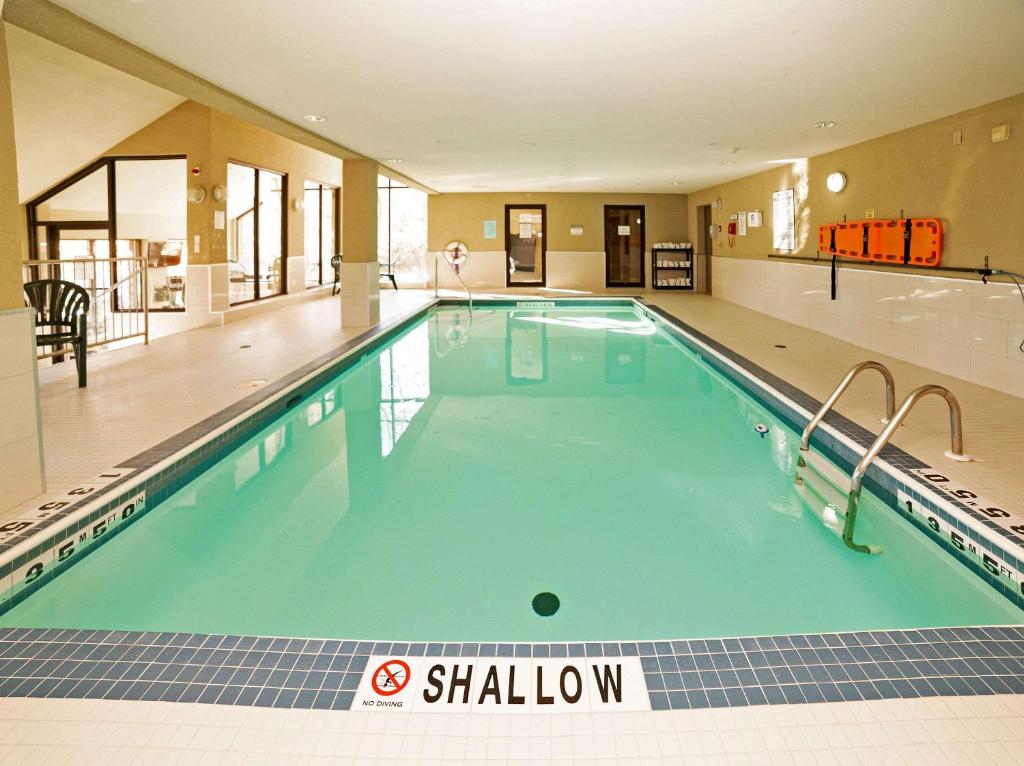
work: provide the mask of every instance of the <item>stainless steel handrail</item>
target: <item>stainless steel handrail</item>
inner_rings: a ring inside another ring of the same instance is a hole
[[[886,417],[882,422],[888,422],[893,418],[895,407],[895,385],[893,377],[889,369],[884,365],[875,361],[866,361],[856,365],[849,370],[805,428],[801,438],[800,451],[808,451],[810,436],[855,378],[862,372],[869,369],[877,370],[885,380],[886,388]]]
[[[951,449],[944,454],[955,460],[966,461],[971,460],[963,451],[962,422],[961,409],[955,396],[947,389],[938,385],[924,385],[909,393],[883,430],[878,436],[857,465],[851,477],[851,485],[843,534],[844,543],[850,548],[859,552],[876,554],[881,552],[880,546],[858,544],[853,541],[854,528],[864,476],[870,466],[890,440],[893,434],[921,398],[931,394],[939,395],[944,398],[949,408],[950,415]]]
[[[92,323],[88,330],[87,347],[91,349],[112,343],[138,338],[149,344],[148,261],[145,257],[38,259],[22,261],[24,282],[37,278],[53,278],[64,279],[85,288],[91,297],[89,313]],[[128,264],[128,273],[104,287],[95,286],[99,278],[97,269],[104,266],[108,268],[108,279],[124,264]],[[52,351],[36,353],[39,360],[68,354],[67,348],[59,347]],[[127,297],[129,306],[113,309],[115,293],[121,298]],[[123,288],[127,288],[127,296],[120,295]]]
[[[470,290],[453,264],[449,261],[444,252],[438,251],[435,254],[434,297],[438,297],[438,267],[437,265],[438,259],[443,259],[466,292],[469,302],[470,313],[473,313],[473,297]]]

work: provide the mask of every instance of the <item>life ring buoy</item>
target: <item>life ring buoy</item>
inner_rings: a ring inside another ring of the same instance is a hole
[[[456,271],[457,274],[468,259],[468,247],[462,241],[451,241],[445,247],[444,251],[445,257]]]

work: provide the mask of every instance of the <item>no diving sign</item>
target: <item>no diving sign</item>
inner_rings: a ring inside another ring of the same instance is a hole
[[[378,695],[384,697],[392,696],[399,693],[407,686],[410,679],[410,667],[405,661],[397,659],[391,659],[377,666],[371,678],[371,685],[374,692]]]
[[[419,712],[565,712],[634,711],[650,709],[646,685],[639,659],[635,657],[579,658],[480,658],[404,657],[371,656],[350,709],[396,710]]]

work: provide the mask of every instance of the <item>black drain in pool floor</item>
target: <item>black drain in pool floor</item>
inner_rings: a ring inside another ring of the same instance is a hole
[[[554,594],[549,592],[543,592],[538,594],[533,598],[532,605],[535,612],[539,615],[545,617],[551,616],[558,611],[560,604],[558,597]]]

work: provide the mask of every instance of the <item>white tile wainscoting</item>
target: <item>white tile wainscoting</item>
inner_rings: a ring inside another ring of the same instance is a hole
[[[555,290],[599,292],[606,290],[606,254],[602,251],[547,251],[546,256],[546,287]],[[471,251],[461,270],[461,276],[470,289],[502,289],[506,288],[505,251]],[[439,263],[438,274],[439,287],[446,289],[461,289],[459,284],[449,268]],[[651,255],[648,251],[643,255],[646,289],[652,289]],[[433,253],[429,253],[427,261],[428,271],[427,287],[432,288],[434,276]]]
[[[547,256],[547,284],[548,288],[583,291],[600,291],[605,289],[606,279],[605,260],[606,256],[605,252],[576,252],[548,251]]]
[[[0,510],[13,506],[45,491],[43,451],[35,341],[35,311],[29,308],[0,311],[0,360],[4,360],[0,372],[0,467]]]
[[[465,262],[460,268],[460,275],[467,286],[472,289],[494,289],[505,286],[505,251],[470,251]],[[439,288],[446,289],[460,290],[461,286],[451,268],[438,260],[436,273]],[[430,288],[434,287],[435,264],[435,252],[427,251],[427,283]]]
[[[837,300],[830,300],[830,277],[828,264],[817,265],[780,260],[756,260],[715,256],[712,267],[712,291],[714,296],[885,354],[1024,398],[1024,355],[1018,347],[1024,337],[1024,302],[1015,284],[1003,282],[983,284],[979,280],[875,271],[864,267],[840,267],[837,276]]]
[[[342,262],[340,266],[340,314],[342,327],[359,327],[373,325],[380,321],[380,269],[377,260],[370,262]]]

